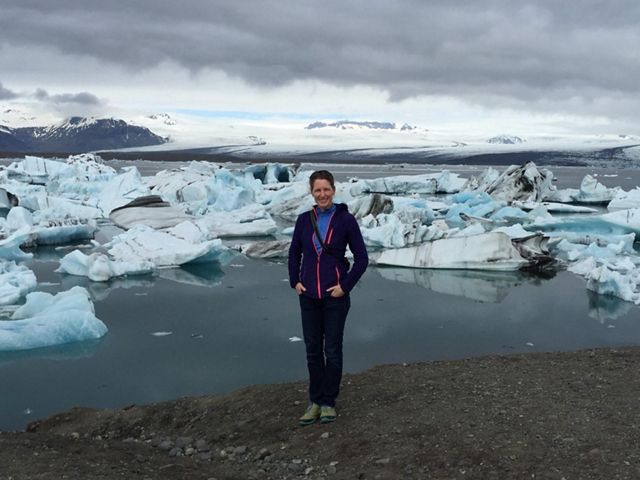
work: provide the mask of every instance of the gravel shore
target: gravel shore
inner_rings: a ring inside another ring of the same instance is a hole
[[[120,410],[92,410],[79,408],[30,424],[26,432],[0,432],[0,479],[282,479],[289,478],[328,479],[640,479],[640,348],[620,348],[561,353],[550,353],[478,358],[458,361],[382,366],[344,377],[336,424],[299,427],[296,421],[305,408],[306,383],[253,386],[228,395],[187,398],[151,405],[133,405]]]

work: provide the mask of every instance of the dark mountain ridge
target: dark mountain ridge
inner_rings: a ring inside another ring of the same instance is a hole
[[[0,151],[26,153],[55,152],[76,153],[108,149],[109,150],[162,144],[167,142],[167,139],[155,134],[145,127],[129,124],[123,120],[111,118],[99,119],[80,117],[70,117],[62,123],[54,125],[41,127],[27,127],[13,128],[0,125]]]

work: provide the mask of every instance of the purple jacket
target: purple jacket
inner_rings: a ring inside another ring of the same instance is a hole
[[[315,208],[300,215],[297,219],[289,252],[288,264],[290,284],[292,288],[300,281],[306,288],[305,295],[314,298],[323,298],[331,295],[325,290],[339,283],[344,292],[350,292],[368,267],[368,256],[365,244],[355,217],[349,213],[346,204],[336,204],[336,210],[329,221],[324,245],[329,248],[331,253],[316,248],[313,238],[315,234],[310,215],[316,215]],[[353,254],[354,262],[349,271],[343,259],[347,245]]]

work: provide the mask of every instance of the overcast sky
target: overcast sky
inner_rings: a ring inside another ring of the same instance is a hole
[[[623,1],[419,0],[391,1],[241,0],[173,0],[0,0],[0,105],[24,103],[61,114],[115,114],[128,111],[148,112],[179,111],[210,115],[274,115],[294,121],[347,118],[416,123],[429,127],[475,128],[489,124],[514,130],[583,132],[640,133],[640,1]]]

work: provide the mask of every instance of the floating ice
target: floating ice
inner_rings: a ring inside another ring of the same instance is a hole
[[[24,260],[32,258],[32,254],[23,252],[20,248],[20,246],[28,241],[31,237],[31,227],[26,226],[15,231],[5,238],[0,238],[0,259],[11,260]]]
[[[74,250],[61,259],[59,268],[55,271],[75,275],[88,277],[91,281],[103,282],[107,281],[114,277],[129,275],[149,274],[154,270],[154,266],[151,262],[145,261],[134,262],[130,261],[125,262],[112,260],[107,255],[97,252],[87,255],[79,250]]]
[[[574,197],[574,201],[593,204],[605,204],[610,202],[617,194],[621,190],[618,187],[610,189],[601,184],[593,177],[587,174],[582,180],[579,191]]]
[[[287,257],[290,244],[290,240],[276,240],[272,241],[252,242],[238,246],[238,247],[242,254],[252,258],[285,258]]]
[[[640,187],[636,187],[628,192],[622,190],[618,190],[615,196],[612,198],[607,207],[607,209],[611,211],[615,210],[619,210],[640,208]]]
[[[87,291],[81,287],[74,287],[70,290],[53,295],[43,292],[34,292],[27,295],[25,304],[16,310],[9,321],[0,321],[0,351],[8,351],[25,350],[96,339],[106,334],[107,328],[104,323],[95,317],[94,310]]]
[[[30,291],[36,288],[37,282],[35,275],[30,269],[22,265],[18,265],[13,261],[7,261],[0,259],[0,305],[7,305],[16,303],[19,299]]]
[[[164,201],[157,195],[150,195],[137,198],[125,205],[116,208],[110,212],[109,217],[114,223],[124,229],[128,229],[136,225],[145,225],[155,229],[159,229],[172,227],[186,220],[193,219],[193,217],[186,214],[183,210]]]
[[[98,206],[103,212],[104,216],[108,216],[109,213],[116,208],[125,205],[139,197],[146,196],[150,194],[149,188],[145,185],[136,167],[124,167],[122,173],[114,177],[106,182],[98,199]]]
[[[135,262],[148,261],[159,267],[177,266],[190,262],[214,262],[225,263],[236,254],[223,245],[221,240],[217,239],[197,243],[193,243],[165,232],[155,230],[143,225],[137,225],[121,235],[114,237],[112,241],[104,246],[109,247],[108,253],[116,260],[127,262]]]
[[[440,239],[413,247],[386,250],[377,255],[370,256],[374,262],[380,265],[400,266],[418,268],[449,269],[469,269],[511,271],[517,270],[523,267],[535,265],[536,260],[525,258],[506,233],[491,232],[478,235]]]
[[[538,170],[533,162],[529,162],[522,166],[510,166],[493,181],[480,184],[478,188],[487,193],[495,200],[502,200],[508,202],[516,200],[539,202],[546,198],[554,189],[552,184],[553,174],[547,169]]]

